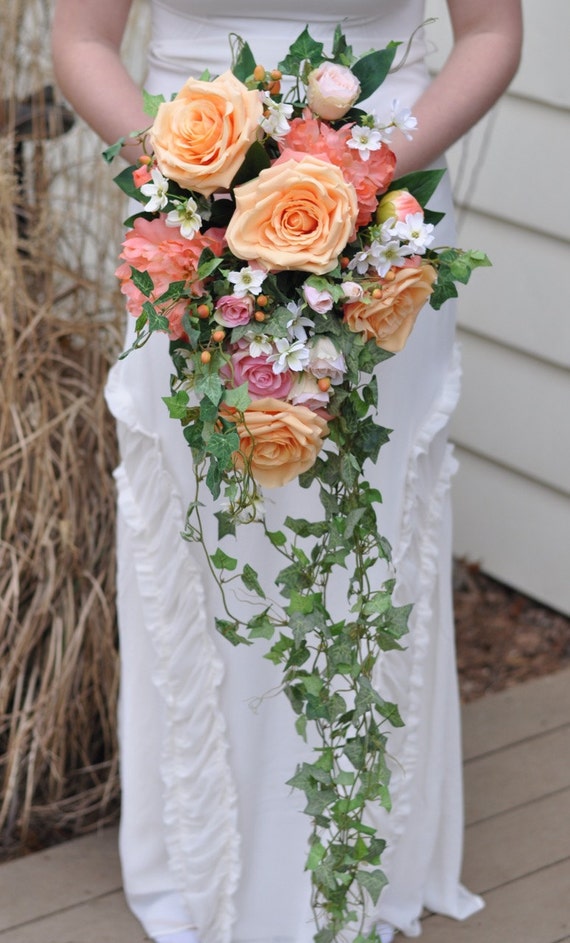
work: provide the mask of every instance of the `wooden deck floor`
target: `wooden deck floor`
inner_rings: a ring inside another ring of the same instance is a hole
[[[566,670],[480,700],[464,707],[464,743],[467,822],[464,883],[485,896],[486,909],[463,924],[434,916],[425,916],[422,943],[562,943],[570,940],[570,671]],[[0,866],[0,943],[142,943],[146,938],[124,903],[116,851],[116,830],[110,829]]]

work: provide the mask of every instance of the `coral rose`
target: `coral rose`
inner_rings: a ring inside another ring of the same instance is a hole
[[[414,325],[417,316],[432,291],[432,285],[436,278],[436,273],[432,265],[421,265],[417,267],[409,266],[391,270],[395,277],[388,281],[381,278],[371,279],[372,289],[381,288],[380,298],[368,296],[369,300],[346,303],[344,309],[344,320],[352,331],[365,334],[367,340],[374,339],[379,347],[391,352],[397,352],[403,348]]]
[[[181,186],[208,196],[218,189],[228,187],[239,169],[251,144],[256,140],[259,122],[262,116],[262,103],[257,90],[249,90],[229,70],[210,82],[189,78],[174,100],[160,105],[150,133],[152,145],[160,171]]]
[[[244,456],[249,460],[251,474],[260,485],[270,488],[282,486],[310,468],[314,463],[323,443],[323,438],[329,433],[326,420],[307,408],[267,397],[252,402],[244,414],[244,423],[237,421],[237,428],[240,438],[240,452],[233,457],[237,468],[244,468]]]
[[[309,155],[286,151],[270,168],[262,170],[257,178],[235,188],[236,208],[227,228],[226,239],[231,250],[238,258],[257,261],[273,271],[298,269],[317,274],[324,274],[335,267],[339,255],[352,235],[358,210],[355,190],[338,168],[329,162]]]

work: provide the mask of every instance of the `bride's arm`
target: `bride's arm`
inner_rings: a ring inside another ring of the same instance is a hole
[[[516,71],[519,63],[522,38],[522,17],[520,0],[447,0],[454,36],[453,48],[443,68],[414,106],[413,113],[418,121],[418,128],[410,142],[401,134],[395,135],[393,142],[398,158],[398,176],[428,165],[467,131],[489,110],[506,88]]]
[[[74,108],[105,141],[112,143],[132,130],[146,128],[151,121],[143,112],[141,91],[129,75],[120,59],[120,46],[132,0],[57,0],[54,14],[52,41],[55,75],[62,92]],[[136,156],[138,145],[133,144],[126,155],[130,160]]]

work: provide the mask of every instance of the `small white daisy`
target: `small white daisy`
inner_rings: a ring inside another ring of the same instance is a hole
[[[140,188],[143,195],[150,197],[145,206],[146,211],[151,212],[155,212],[165,208],[168,202],[168,190],[169,180],[163,176],[156,166],[151,172],[152,183],[146,183]]]
[[[246,266],[240,270],[229,273],[228,278],[229,282],[234,286],[233,294],[237,297],[243,297],[249,294],[256,295],[261,292],[262,285],[267,273],[264,269],[254,268]]]

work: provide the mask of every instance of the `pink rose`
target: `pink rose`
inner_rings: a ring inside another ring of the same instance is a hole
[[[224,295],[218,299],[215,306],[214,319],[215,321],[225,327],[231,328],[247,324],[251,319],[253,311],[253,299],[249,296],[239,297],[235,295]]]
[[[361,285],[353,281],[346,281],[342,283],[342,288],[345,298],[350,301],[355,301],[359,300],[363,297],[364,291]]]
[[[309,349],[309,363],[307,369],[316,379],[328,377],[333,385],[341,384],[347,369],[343,354],[336,347],[330,338],[323,336],[318,336],[312,343]]]
[[[325,290],[320,291],[309,285],[305,284],[303,287],[303,293],[305,300],[311,309],[319,313],[325,313],[331,310],[333,306],[333,299],[331,293]]]
[[[337,120],[343,117],[355,103],[360,93],[360,84],[349,68],[335,63],[325,62],[311,72],[308,77],[307,92],[307,101],[311,111],[325,120]]]
[[[285,371],[278,374],[273,371],[272,363],[268,362],[267,356],[263,354],[254,358],[249,352],[249,348],[235,350],[231,357],[231,370],[233,367],[233,378],[232,385],[236,387],[247,382],[249,394],[254,398],[272,397],[279,400],[286,399],[290,392],[293,382],[291,371]]]

